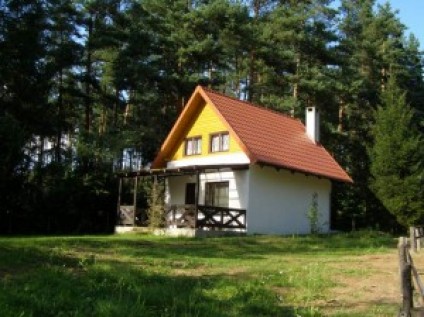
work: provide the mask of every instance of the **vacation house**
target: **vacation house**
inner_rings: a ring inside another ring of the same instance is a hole
[[[165,177],[166,187],[167,225],[171,228],[190,227],[196,229],[241,231],[250,234],[303,234],[311,232],[311,223],[307,213],[313,203],[317,210],[317,223],[323,233],[330,230],[330,201],[332,182],[353,182],[349,176],[319,142],[319,112],[315,107],[306,108],[306,127],[298,119],[243,101],[198,86],[195,90],[164,142],[151,167],[150,173],[155,173]]]
[[[308,211],[313,203],[317,209],[318,224],[323,232],[330,230],[330,198],[332,181],[343,182],[353,182],[349,176],[319,142],[319,112],[315,107],[306,108],[306,128],[300,120],[198,86],[168,135],[150,169],[166,176],[166,201],[168,226],[172,228],[189,226],[196,229],[213,230],[232,230],[243,231],[250,234],[301,234],[310,232],[310,222],[308,218]]]

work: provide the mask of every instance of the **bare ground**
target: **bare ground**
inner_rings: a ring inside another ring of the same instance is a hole
[[[370,309],[378,310],[379,307],[393,307],[394,313],[396,313],[401,301],[399,276],[398,257],[397,251],[394,250],[387,254],[357,256],[353,257],[343,257],[343,261],[329,265],[335,268],[337,273],[334,277],[337,286],[330,290],[331,298],[315,304],[319,306],[331,316],[342,308],[350,307],[359,313],[364,312],[370,313]],[[413,254],[414,263],[418,270],[424,273],[424,249],[421,253]],[[382,312],[381,314],[374,314],[377,316],[391,316]]]

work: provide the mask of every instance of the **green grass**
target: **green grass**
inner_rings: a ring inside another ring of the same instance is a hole
[[[392,252],[396,242],[390,236],[373,233],[362,233],[312,237],[292,237],[264,236],[209,238],[170,238],[135,234],[111,236],[0,238],[0,316],[208,316],[392,316],[397,310],[396,305],[372,305],[366,309],[366,313],[353,307],[338,307],[332,310],[322,304],[333,298],[332,289],[340,284],[334,277],[336,273],[357,277],[373,273],[357,270],[346,265],[351,257]]]

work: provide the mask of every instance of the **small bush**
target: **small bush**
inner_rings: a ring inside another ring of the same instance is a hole
[[[149,227],[154,228],[163,228],[165,225],[165,220],[164,197],[164,186],[162,185],[155,179],[152,185],[149,197],[149,207],[147,212],[148,216],[148,223]]]
[[[315,193],[312,195],[312,199],[310,207],[307,213],[307,217],[309,221],[310,225],[310,230],[311,234],[317,234],[319,233],[321,228],[320,227],[319,221],[320,215],[318,205],[318,195],[319,194]]]

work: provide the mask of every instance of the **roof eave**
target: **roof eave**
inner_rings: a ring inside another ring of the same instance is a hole
[[[167,135],[167,136],[162,144],[159,152],[156,156],[152,164],[152,168],[156,169],[157,168],[163,168],[167,165],[165,161],[167,152],[172,146],[173,138],[176,134],[177,130],[180,128],[181,124],[185,117],[193,114],[196,109],[192,109],[194,104],[198,101],[198,97],[201,96],[204,98],[204,94],[201,86],[199,85],[192,94],[182,111],[178,116],[171,130]]]
[[[353,184],[354,183],[350,176],[346,174],[346,176],[342,178],[342,177],[333,176],[319,173],[313,172],[306,170],[289,166],[282,165],[264,161],[257,160],[254,162],[252,162],[252,164],[256,164],[260,166],[266,166],[273,167],[277,169],[282,169],[293,172],[301,173],[310,176],[314,176],[316,177],[330,180],[349,184]]]

